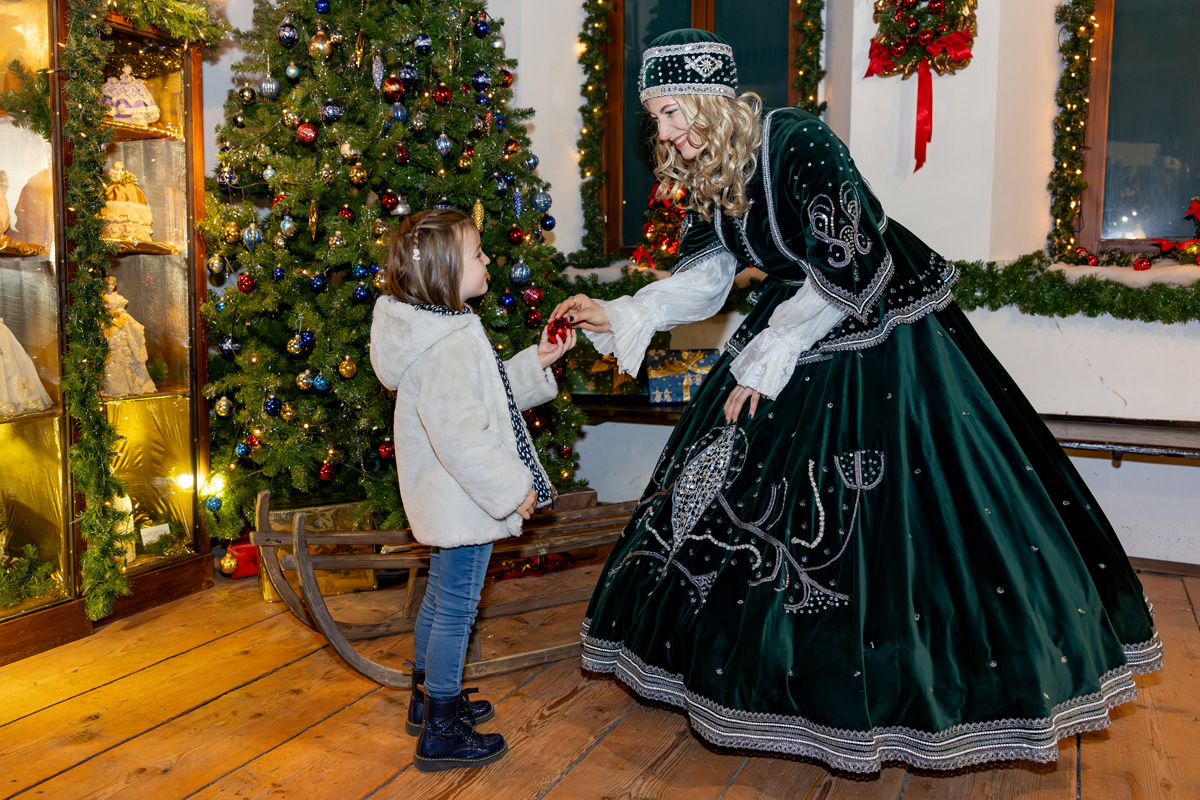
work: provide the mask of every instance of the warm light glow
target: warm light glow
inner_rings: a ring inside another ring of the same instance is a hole
[[[223,475],[217,474],[210,476],[203,486],[202,490],[202,494],[209,496],[222,494],[225,488],[225,483]]]
[[[190,474],[182,474],[174,476],[171,480],[177,487],[183,490],[191,490],[194,485],[194,477]]]

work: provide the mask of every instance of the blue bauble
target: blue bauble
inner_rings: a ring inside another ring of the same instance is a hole
[[[418,55],[425,56],[429,55],[432,51],[433,47],[433,42],[431,37],[424,33],[420,33],[414,38],[413,43],[415,50]]]
[[[330,10],[330,4],[329,0],[316,0],[315,7],[316,12],[322,14],[327,14]]]
[[[440,155],[445,156],[449,153],[452,147],[452,141],[444,132],[437,137],[435,141],[435,148]]]
[[[524,197],[520,189],[514,189],[514,190],[511,200],[514,212],[519,218],[524,209]]]
[[[503,131],[505,124],[505,120],[503,116],[496,112],[493,116],[493,124],[497,131]]]
[[[312,380],[312,386],[319,391],[324,391],[328,389],[330,385],[329,380],[322,374],[317,374]]]
[[[492,79],[490,75],[487,71],[480,69],[474,73],[471,79],[472,86],[478,91],[483,91],[490,87],[492,83]]]
[[[548,214],[546,214],[541,221],[541,228],[547,231],[553,230],[556,225],[556,221],[554,217]]]
[[[324,291],[327,287],[327,280],[324,274],[319,273],[311,276],[309,283],[312,290],[319,293]]]
[[[522,286],[528,283],[531,279],[531,269],[523,260],[519,260],[510,266],[510,279],[515,285]]]
[[[531,172],[535,170],[539,163],[538,157],[532,153],[529,153],[522,163],[522,164],[526,170]]]
[[[218,349],[222,356],[228,360],[233,360],[240,351],[241,347],[240,343],[230,334],[222,338],[218,344]]]
[[[301,343],[305,348],[310,347],[315,343],[315,335],[310,331],[305,330],[298,334]]]
[[[516,175],[513,173],[504,173],[503,177],[506,183],[510,186],[516,184]]]
[[[542,191],[538,191],[534,196],[532,200],[532,206],[539,211],[545,212],[549,210],[552,204],[552,197],[548,192]]]
[[[360,280],[364,278],[371,272],[365,263],[360,262],[355,264],[352,270],[353,277]]]
[[[408,113],[406,108],[402,104],[397,102],[391,105],[394,120],[406,125],[408,117]]]
[[[223,504],[221,498],[214,496],[208,498],[205,502],[205,506],[210,512],[215,513],[219,511]]]
[[[486,93],[481,92],[476,96],[476,101],[477,105],[482,106],[486,106],[490,105],[491,100]]]
[[[442,198],[438,200],[435,204],[435,208],[446,210],[449,210],[454,208],[453,204],[449,201],[447,197],[443,196]]]
[[[419,74],[417,68],[412,63],[406,63],[399,68],[396,74],[403,84],[406,91],[408,91],[415,87],[419,78]]]
[[[299,38],[299,32],[289,18],[287,18],[277,27],[277,38],[282,46],[289,48],[296,44]]]
[[[515,296],[506,290],[500,297],[498,301],[499,305],[506,310],[512,310],[516,305],[517,301]]]
[[[262,174],[263,179],[269,181],[273,179],[277,175],[276,170],[272,166],[268,165],[263,169]]]
[[[259,91],[263,98],[269,100],[273,100],[277,98],[279,93],[280,87],[279,82],[271,76],[268,76],[260,82]]]
[[[377,274],[381,268],[379,264],[372,262],[369,266],[370,271],[372,275]]]
[[[293,63],[289,63],[285,70],[285,74],[287,78],[294,81],[298,79],[300,75],[300,70],[298,66]]]
[[[252,223],[241,231],[241,238],[244,245],[249,251],[253,252],[257,245],[262,242],[262,234],[256,224]]]
[[[281,400],[273,396],[266,398],[263,404],[263,410],[266,415],[274,417],[279,415],[282,409],[283,404]]]
[[[288,236],[290,236],[294,234],[297,228],[296,222],[289,216],[284,216],[280,223],[280,228],[282,233]]]
[[[284,268],[280,266],[275,266],[272,270],[271,274],[273,279],[277,281],[283,280],[286,276],[286,272]]]
[[[479,38],[485,38],[490,32],[490,25],[486,17],[481,15],[475,22],[473,28],[475,36]]]
[[[495,191],[498,196],[502,196],[506,194],[508,186],[507,182],[501,177],[496,182],[495,187]]]
[[[219,189],[224,193],[228,193],[239,185],[239,180],[235,171],[228,167],[222,167],[219,171],[216,178]]]
[[[327,124],[332,124],[341,118],[345,110],[332,99],[327,99],[323,105],[320,112],[321,121]]]
[[[365,304],[371,300],[371,293],[368,287],[365,284],[361,283],[356,285],[352,292],[352,298],[356,303]]]
[[[222,300],[218,300],[215,305],[217,311],[220,312],[224,311],[227,306],[226,301]]]
[[[240,442],[235,445],[235,454],[240,458],[244,458],[250,455],[251,451],[250,445],[244,442]]]

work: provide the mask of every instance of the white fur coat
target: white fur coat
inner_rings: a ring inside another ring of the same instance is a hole
[[[381,296],[375,306],[371,334],[370,360],[381,383],[396,393],[394,436],[401,497],[415,538],[423,544],[446,548],[487,543],[521,533],[522,518],[514,512],[533,487],[533,476],[519,456],[504,386],[489,341],[479,318],[473,314],[446,316]],[[558,391],[551,370],[541,368],[534,345],[509,358],[505,367],[517,407],[522,411],[551,400]]]

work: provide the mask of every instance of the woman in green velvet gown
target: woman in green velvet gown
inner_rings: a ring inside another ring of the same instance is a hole
[[[1161,668],[1162,651],[1141,586],[1101,508],[1033,409],[951,299],[957,269],[885,213],[839,139],[818,119],[797,108],[763,113],[756,95],[736,96],[736,69],[729,46],[709,32],[685,30],[661,36],[644,55],[639,88],[659,131],[657,175],[667,191],[689,188],[689,206],[676,273],[633,295],[605,303],[578,294],[553,314],[568,315],[628,372],[636,372],[652,333],[717,312],[732,285],[737,262],[766,272],[756,304],[684,411],[594,592],[583,629],[584,668],[615,675],[641,696],[682,708],[701,737],[718,745],[806,756],[855,772],[877,771],[886,760],[945,770],[992,760],[1055,760],[1059,738],[1109,725],[1108,709],[1137,695],[1132,675]]]

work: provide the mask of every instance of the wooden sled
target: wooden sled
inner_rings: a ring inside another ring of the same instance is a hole
[[[262,491],[256,499],[256,527],[250,539],[260,550],[259,562],[278,595],[298,621],[323,634],[340,657],[357,672],[387,687],[408,688],[410,680],[407,672],[380,664],[362,656],[349,642],[412,632],[425,590],[426,578],[418,573],[429,566],[430,548],[415,541],[408,530],[307,531],[304,514],[295,514],[291,535],[272,531],[269,524],[269,491]],[[538,513],[524,525],[524,535],[495,542],[491,559],[505,561],[606,546],[616,542],[638,503],[630,502]],[[367,569],[407,570],[408,578],[403,606],[398,616],[372,623],[338,623],[332,616],[317,584],[317,570]],[[482,658],[478,621],[588,600],[592,589],[584,588],[480,606],[469,640],[464,679],[474,679],[573,657],[580,652],[579,642],[492,658]],[[388,545],[389,553],[309,554],[309,545]],[[296,571],[300,590],[298,595],[284,576],[284,571]],[[292,547],[292,553],[280,554],[277,547]]]

